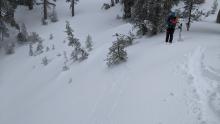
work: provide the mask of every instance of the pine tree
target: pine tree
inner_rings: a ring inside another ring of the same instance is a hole
[[[111,0],[111,6],[115,6],[115,1],[113,0]]]
[[[72,28],[71,29],[70,24],[67,20],[66,22],[66,31],[65,32],[67,33],[67,37],[69,41],[69,44],[68,45],[73,47],[77,47],[77,48],[81,47],[81,43],[80,43],[78,38],[75,38],[73,32],[74,32]]]
[[[70,2],[70,5],[72,17],[75,15],[75,3],[76,5],[79,0],[67,0],[65,1]]]
[[[88,58],[88,54],[85,50],[81,48],[81,42],[80,44],[79,39],[75,38],[73,32],[73,30],[70,26],[69,22],[67,20],[66,25],[66,30],[65,32],[67,33],[67,37],[69,41],[69,44],[67,45],[74,47],[74,50],[72,51],[71,58],[73,61],[82,61]]]
[[[85,41],[86,45],[86,49],[89,51],[90,51],[94,48],[92,48],[93,46],[92,42],[93,44],[92,39],[92,38],[89,34],[86,39],[86,43]]]
[[[170,11],[174,3],[172,0],[137,0],[135,3],[133,8],[132,19],[135,24],[135,28],[136,26],[139,30],[138,29],[138,34],[140,34],[144,35],[148,33],[152,35],[154,35],[161,31],[162,31],[163,28],[168,14]]]
[[[115,0],[115,4],[119,3],[119,0]]]
[[[3,42],[4,38],[5,37],[9,37],[8,29],[4,21],[0,20],[0,40],[2,40]]]
[[[189,31],[191,24],[193,20],[193,17],[195,17],[194,13],[192,12],[197,11],[199,10],[197,8],[196,10],[196,5],[199,4],[204,3],[204,0],[184,0],[185,7],[183,8],[185,8],[184,13],[183,17],[184,16],[186,18],[188,18],[187,27],[187,31]],[[197,19],[199,18],[197,17],[196,17]],[[197,14],[196,16],[198,16]]]
[[[8,28],[9,25],[7,24],[10,24],[10,26],[15,27],[17,29],[19,29],[19,25],[16,22],[14,18],[14,16],[15,10],[17,6],[16,1],[12,0],[0,0],[0,39],[3,40],[4,40],[4,37],[9,37]]]
[[[119,64],[123,62],[127,61],[127,52],[123,49],[125,49],[125,46],[123,42],[116,40],[118,41],[113,42],[113,44],[109,49],[109,53],[108,53],[106,61],[107,61],[107,64],[109,67],[115,65]]]
[[[124,19],[132,18],[131,17],[131,8],[133,5],[135,0],[123,0],[124,10],[124,17],[123,15]]]

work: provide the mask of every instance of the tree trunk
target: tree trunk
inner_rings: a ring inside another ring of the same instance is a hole
[[[111,6],[114,6],[115,4],[114,0],[111,0]]]
[[[29,8],[29,10],[32,10],[33,8],[33,0],[27,0],[28,3],[27,4]]]
[[[115,0],[116,5],[118,2],[119,4],[119,0]]]
[[[74,1],[75,0],[72,0],[71,3],[72,15],[72,17],[75,15],[74,6],[75,8]]]
[[[220,24],[220,9],[217,16],[217,18],[216,22]]]
[[[125,0],[123,1],[124,3],[124,19],[131,18],[131,1],[129,0]]]
[[[189,31],[191,25],[191,21],[192,11],[193,5],[193,1],[191,1],[189,9],[189,15],[187,25],[187,31]]]
[[[47,0],[44,0],[43,3],[44,15],[44,20],[48,19],[47,18]]]

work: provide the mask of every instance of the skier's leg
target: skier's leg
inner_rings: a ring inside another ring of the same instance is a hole
[[[169,42],[172,43],[173,39],[174,30],[170,30],[170,37]]]
[[[166,35],[166,43],[168,43],[170,35],[169,31],[170,32],[167,28]]]

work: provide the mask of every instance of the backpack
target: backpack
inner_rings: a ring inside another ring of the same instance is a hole
[[[177,18],[174,16],[170,16],[167,21],[167,28],[171,29],[175,29],[177,22]]]

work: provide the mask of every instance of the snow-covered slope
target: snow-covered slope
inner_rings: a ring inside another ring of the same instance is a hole
[[[52,47],[54,43],[55,49],[37,56],[33,57],[28,56],[28,46],[23,46],[17,49],[15,54],[8,56],[1,56],[0,61],[0,124],[67,124],[71,123],[76,124],[220,124],[220,63],[220,25],[214,24],[214,18],[210,18],[205,21],[193,24],[190,32],[183,31],[183,41],[177,42],[178,32],[176,32],[173,45],[166,45],[164,42],[165,33],[154,37],[137,39],[134,45],[127,48],[128,56],[127,62],[112,68],[107,68],[105,61],[108,50],[115,38],[111,36],[116,32],[127,34],[132,28],[132,26],[116,19],[116,17],[121,8],[117,6],[106,11],[100,9],[102,5],[105,1],[97,0],[81,0],[76,9],[76,15],[73,19],[68,12],[68,5],[62,0],[57,0],[59,22],[45,26],[40,25],[40,13],[36,9],[30,12],[24,11],[27,8],[20,8],[17,12],[17,20],[21,22],[25,21],[29,31],[34,31],[39,33],[44,39],[44,46]],[[63,52],[66,51],[70,55],[71,49],[67,44],[62,41],[66,39],[65,30],[65,20],[70,21],[72,27],[74,28],[76,36],[84,43],[86,35],[90,34],[94,42],[94,49],[87,60],[80,63],[72,63],[69,71],[61,71],[64,64]],[[42,64],[42,58],[46,56],[50,61],[46,67]],[[54,40],[49,40],[49,34],[54,34]]]

